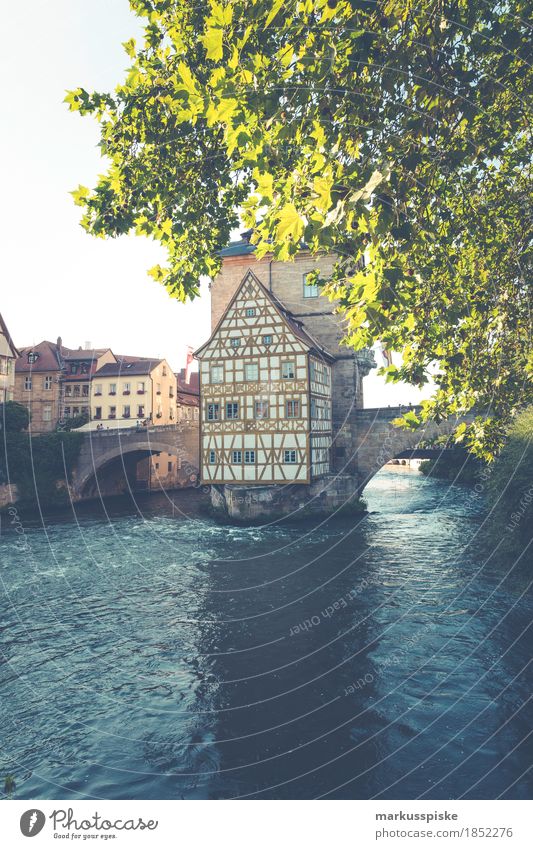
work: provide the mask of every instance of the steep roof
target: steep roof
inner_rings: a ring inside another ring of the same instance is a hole
[[[61,345],[61,354],[64,360],[68,361],[83,360],[88,360],[97,359],[111,349],[108,348],[97,348],[85,349],[81,348],[75,349],[68,349]]]
[[[94,378],[115,376],[120,377],[147,375],[151,373],[153,369],[162,363],[162,359],[153,360],[147,359],[139,359],[131,361],[120,361],[116,363],[110,363],[102,365],[94,374]]]
[[[57,344],[45,340],[33,346],[26,346],[19,349],[19,356],[15,362],[15,373],[54,371],[60,371],[61,367],[58,353]],[[36,361],[32,363],[28,361],[28,353],[34,353],[38,354]]]
[[[252,278],[272,304],[280,316],[285,322],[289,328],[309,349],[332,362],[335,360],[335,357],[307,332],[304,327],[302,322],[295,318],[295,317],[271,291],[264,286],[251,269],[248,269],[227,306],[208,340],[199,348],[194,352],[194,356],[198,356],[209,344],[218,332],[224,320],[227,313],[237,299],[242,289],[251,276]]]
[[[6,324],[1,314],[0,315],[0,330],[6,339],[8,343],[14,357],[17,357],[19,354],[19,352],[15,346]]]

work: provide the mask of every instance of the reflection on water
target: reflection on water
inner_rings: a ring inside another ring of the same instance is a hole
[[[530,798],[530,708],[531,602],[524,576],[485,561],[476,541],[482,516],[468,490],[388,469],[376,477],[366,491],[369,514],[356,521],[248,528],[222,527],[199,512],[199,495],[189,492],[173,496],[144,496],[135,510],[123,501],[80,510],[78,517],[59,517],[43,526],[26,524],[23,535],[4,529],[0,543],[2,594],[0,693],[2,737],[0,776],[15,775],[18,798],[371,798]]]

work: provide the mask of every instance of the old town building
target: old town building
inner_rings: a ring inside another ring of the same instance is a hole
[[[217,324],[209,341],[195,353],[200,361],[202,415],[201,440],[201,476],[204,483],[225,483],[270,484],[288,482],[308,483],[330,472],[331,420],[331,354],[306,332],[303,326],[259,280],[249,269]]]
[[[320,295],[320,287],[311,271],[328,277],[336,259],[331,255],[313,256],[303,245],[293,262],[276,261],[271,254],[257,260],[247,232],[221,252],[222,269],[211,285],[211,339],[195,353],[200,361],[201,480],[212,485],[212,503],[239,519],[290,508],[278,500],[274,506],[272,486],[292,482],[287,498],[299,502],[322,500],[332,507],[357,495],[357,410],[363,407],[363,378],[375,364],[371,351],[355,351],[340,344],[345,334],[345,323],[336,310],[336,305]],[[257,488],[260,483],[266,491],[261,494]]]
[[[14,365],[19,353],[14,344],[2,315],[0,313],[0,404],[14,399],[15,371]]]
[[[152,425],[168,425],[176,422],[176,409],[177,381],[166,359],[130,358],[118,357],[117,362],[105,364],[94,373],[91,385],[91,408],[92,420],[107,426],[127,426],[138,421]]]
[[[110,349],[73,349],[65,347],[60,336],[55,343],[43,341],[33,346],[21,348],[15,364],[15,400],[25,405],[30,413],[30,427],[33,432],[47,432],[55,430],[59,424],[83,414],[90,416],[90,384],[91,376],[98,367],[115,359]]]
[[[84,349],[80,348],[74,350],[62,348],[63,406],[61,419],[67,420],[81,415],[90,418],[90,390],[92,377],[95,372],[104,365],[110,363],[116,363],[116,359],[110,348],[92,349],[88,342]]]

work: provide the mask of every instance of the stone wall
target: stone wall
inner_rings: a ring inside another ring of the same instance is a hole
[[[313,516],[356,514],[362,511],[359,501],[357,478],[349,475],[329,475],[308,485],[260,486],[251,487],[230,485],[211,486],[211,500],[214,511],[221,519],[246,523],[265,522],[283,518],[296,521]]]

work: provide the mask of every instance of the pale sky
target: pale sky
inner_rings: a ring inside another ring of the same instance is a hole
[[[2,103],[3,131],[0,137],[0,160],[3,166],[0,223],[2,236],[0,308],[16,344],[22,346],[61,336],[66,347],[76,347],[89,342],[96,347],[110,346],[115,353],[165,357],[175,370],[185,365],[186,346],[198,347],[209,335],[209,294],[204,284],[202,297],[184,305],[170,299],[163,287],[147,276],[147,269],[164,259],[164,251],[150,240],[133,236],[102,240],[87,235],[79,226],[80,208],[75,206],[69,192],[81,184],[91,187],[105,166],[98,149],[98,126],[92,118],[69,112],[63,101],[66,90],[81,86],[89,90],[111,90],[121,80],[129,61],[121,45],[132,36],[138,36],[139,28],[126,0],[35,0],[30,4],[6,4],[3,9],[4,31],[11,36],[4,39],[0,56],[0,72],[4,81]],[[382,379],[372,374],[365,381],[365,406],[415,402],[422,396],[406,386],[385,386]]]

